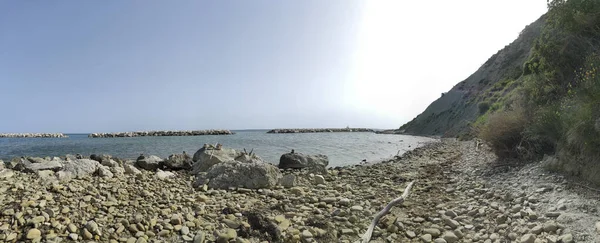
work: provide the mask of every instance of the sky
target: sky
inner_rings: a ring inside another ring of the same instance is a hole
[[[435,99],[474,72],[491,56],[518,37],[521,30],[546,12],[546,0],[440,0],[418,1],[374,0],[303,0],[299,1],[243,0],[211,1],[190,0],[172,1],[145,0],[67,1],[10,1],[0,1],[0,105],[3,116],[0,120],[0,132],[54,132],[75,133],[153,130],[249,129],[335,127],[397,128],[420,113]]]

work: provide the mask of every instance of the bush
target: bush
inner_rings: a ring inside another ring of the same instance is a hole
[[[499,112],[489,115],[486,123],[479,128],[479,137],[485,141],[499,158],[516,158],[520,156],[521,144],[523,140],[523,133],[526,127],[527,121],[521,108],[516,108],[516,109]]]
[[[478,104],[479,113],[482,114],[486,113],[489,109],[490,107],[490,103],[485,101],[482,102]]]

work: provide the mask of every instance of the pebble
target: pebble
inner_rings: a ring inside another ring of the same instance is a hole
[[[431,242],[432,240],[432,235],[428,234],[425,234],[421,236],[420,239],[425,242]]]
[[[32,240],[32,239],[36,239],[41,237],[41,231],[38,229],[34,228],[29,230],[26,236],[26,238]]]
[[[536,239],[535,235],[531,234],[526,234],[522,236],[520,240],[521,243],[534,243]]]
[[[457,242],[459,239],[453,232],[447,231],[446,231],[442,237],[446,242],[451,243]]]
[[[599,221],[595,223],[596,232],[599,234],[600,234],[600,221]]]
[[[427,228],[423,230],[424,235],[425,234],[428,234],[432,236],[433,237],[437,237],[441,235],[441,231],[439,229],[431,228]]]
[[[353,206],[351,207],[351,211],[356,211],[358,212],[363,211],[363,207],[361,206],[360,206],[356,205],[358,206]]]
[[[567,234],[563,235],[559,237],[559,241],[563,243],[570,243],[574,242],[573,237],[573,235],[571,234]]]
[[[308,230],[304,230],[303,232],[302,230],[301,237],[304,239],[313,238],[313,234],[309,231]]]
[[[561,214],[561,212],[549,212],[545,213],[545,216],[548,217],[555,218],[560,216]]]
[[[314,183],[317,185],[323,185],[325,184],[325,180],[323,176],[321,175],[315,175],[314,178]]]
[[[180,231],[182,235],[186,235],[189,234],[190,230],[189,231],[189,227],[185,226],[183,226]]]
[[[70,233],[69,236],[69,238],[75,241],[77,241],[79,237],[79,235],[75,233]]]
[[[410,231],[407,231],[405,232],[407,237],[411,239],[416,237],[416,236],[415,232],[408,230]]]

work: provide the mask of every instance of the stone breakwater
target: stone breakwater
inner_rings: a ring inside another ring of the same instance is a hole
[[[107,133],[93,133],[88,135],[88,137],[93,138],[104,138],[125,137],[132,137],[155,136],[190,136],[213,135],[230,135],[235,134],[229,130],[196,130],[194,131],[147,131],[129,132]]]
[[[407,183],[416,180],[411,194],[402,206],[396,206],[377,223],[371,242],[437,242],[444,243],[467,242],[600,242],[600,218],[597,213],[597,199],[588,200],[568,189],[563,180],[548,174],[516,168],[509,170],[488,164],[487,150],[475,153],[474,145],[446,142],[426,146],[385,162],[366,166],[352,166],[327,169],[325,174],[314,174],[304,171],[282,171],[284,175],[280,183],[270,188],[252,189],[237,187],[218,189],[190,186],[197,180],[186,171],[137,170],[132,161],[116,161],[108,157],[95,157],[102,166],[95,165],[96,173],[92,167],[87,176],[81,175],[67,180],[57,179],[51,170],[42,170],[32,173],[0,168],[0,242],[73,242],[84,241],[107,242],[230,242],[254,243],[263,242],[356,242],[365,231],[376,213],[401,194]],[[74,163],[65,163],[63,170],[76,164],[91,165],[90,160],[71,158]],[[201,155],[214,155],[215,151],[204,150]],[[30,158],[32,164],[49,163]],[[139,161],[152,164],[148,156]],[[598,195],[597,191],[586,191],[587,195]],[[518,177],[507,177],[517,171]],[[72,170],[79,174],[85,170]],[[51,159],[60,162],[64,158]],[[224,149],[219,155],[229,152]]]
[[[68,136],[62,133],[0,133],[0,138],[67,138]]]
[[[373,129],[361,128],[319,128],[315,129],[274,129],[267,132],[268,133],[315,133],[334,132],[374,132],[374,130]]]

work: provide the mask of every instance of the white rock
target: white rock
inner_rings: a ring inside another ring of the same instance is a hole
[[[167,171],[163,171],[159,169],[158,169],[156,173],[156,177],[161,180],[164,180],[175,177],[176,175],[172,172]]]
[[[325,180],[323,176],[321,175],[315,175],[314,178],[314,183],[318,185],[323,184],[323,185],[325,184]]]
[[[101,165],[98,166],[98,170],[97,172],[100,177],[108,178],[112,178],[114,176],[109,167]]]

